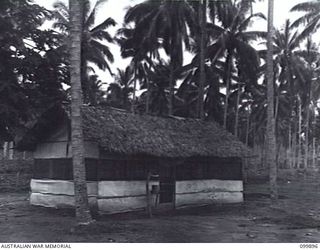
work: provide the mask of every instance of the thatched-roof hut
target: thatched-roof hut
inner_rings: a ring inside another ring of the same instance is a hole
[[[83,128],[85,140],[85,151],[89,201],[93,206],[97,206],[99,211],[108,213],[126,211],[144,208],[146,204],[146,180],[148,175],[154,175],[149,188],[152,192],[152,206],[157,207],[168,203],[175,207],[190,205],[227,202],[243,202],[242,159],[251,153],[239,140],[215,123],[175,117],[163,118],[146,115],[137,115],[124,111],[111,108],[100,108],[84,106],[82,110],[83,114]],[[45,124],[40,120],[33,125],[27,133],[20,137],[17,144],[18,148],[33,150],[35,159],[34,174],[31,184],[31,204],[38,205],[56,207],[74,204],[74,200],[69,198],[73,196],[72,171],[72,149],[70,143],[70,127],[67,113],[59,108],[45,113]]]

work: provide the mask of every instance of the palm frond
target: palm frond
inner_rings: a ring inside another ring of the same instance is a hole
[[[63,19],[67,19],[68,21],[69,17],[69,8],[65,3],[61,1],[58,1],[53,4],[54,9],[62,15]]]
[[[264,14],[259,12],[260,13],[256,13],[251,15],[245,19],[245,20],[240,23],[242,24],[240,24],[238,29],[241,31],[243,31],[247,29],[252,21],[253,18],[259,18],[265,20],[266,20],[266,18]]]
[[[311,0],[311,1],[300,3],[291,8],[290,12],[291,11],[308,12],[319,12],[320,10],[320,2],[316,0]]]
[[[244,31],[246,32],[242,32],[241,36],[247,40],[247,41],[261,39],[265,39],[267,36],[267,32],[261,31]]]
[[[107,58],[109,62],[113,62],[114,60],[114,58],[111,52],[110,51],[109,47],[105,45],[100,43],[100,42],[93,40],[91,40],[90,43],[91,46],[89,47],[93,47],[99,51]]]
[[[317,16],[317,13],[311,12],[312,13],[307,13],[304,15],[295,20],[291,25],[291,27],[296,28],[302,25],[304,25],[308,24],[309,20],[312,19]]]
[[[91,26],[94,25],[97,10],[101,7],[101,5],[105,4],[108,0],[97,0],[92,10],[90,10],[92,11],[87,13],[89,13],[85,21],[85,27],[86,29],[90,29]]]
[[[109,17],[110,18],[108,18],[100,24],[95,27],[89,31],[92,33],[94,33],[98,31],[104,30],[111,26],[115,26],[116,24],[115,20],[114,19]]]
[[[92,32],[91,36],[93,39],[97,39],[102,41],[104,40],[110,42],[108,43],[112,43],[114,40],[112,36],[111,38],[111,35],[106,31],[97,31],[93,33]]]

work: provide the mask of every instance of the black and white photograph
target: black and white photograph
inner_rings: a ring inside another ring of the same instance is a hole
[[[0,0],[0,249],[39,248],[72,249],[74,244],[101,243],[103,247],[116,246],[120,243],[213,243],[208,246],[213,249],[217,243],[235,243],[232,248],[238,248],[239,243],[258,247],[270,243],[292,243],[294,249],[318,249],[320,235],[320,0]]]

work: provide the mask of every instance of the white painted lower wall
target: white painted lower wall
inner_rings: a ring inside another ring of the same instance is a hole
[[[44,180],[32,179],[30,184],[31,186],[31,191],[35,193],[63,195],[67,195],[72,196],[74,195],[74,186],[73,181],[59,180]],[[92,196],[96,197],[98,193],[98,183],[93,181],[91,182],[87,182],[87,189],[89,197]]]
[[[101,181],[99,182],[87,182],[87,186],[90,206],[98,207],[99,212],[106,213],[115,213],[131,211],[145,208],[147,203],[146,198],[146,181]],[[74,185],[72,181],[56,180],[44,180],[32,179],[30,184],[31,186],[31,190],[30,203],[33,205],[58,208],[74,206]],[[151,189],[152,185],[158,185],[157,181],[151,181],[149,185],[150,191]],[[151,198],[151,204],[155,204],[155,194]]]
[[[98,185],[98,208],[101,213],[115,213],[132,211],[141,209],[145,209],[147,203],[146,196],[146,181],[100,181]],[[149,185],[149,189],[151,190],[152,185],[159,185],[159,181],[151,181]],[[152,195],[151,200],[151,204],[155,206],[155,195]]]
[[[146,181],[101,181],[99,182],[87,182],[89,201],[90,205],[97,207],[101,213],[116,213],[144,209],[147,203],[146,196]],[[221,203],[238,203],[243,202],[243,185],[242,181],[210,180],[193,180],[189,181],[176,181],[176,198],[175,196],[176,207]],[[74,189],[72,181],[54,180],[41,180],[31,179],[31,189],[30,204],[35,205],[58,208],[74,206]],[[153,185],[159,185],[159,181],[152,181],[150,184],[150,190]],[[155,195],[151,196],[151,205],[155,206]]]
[[[32,205],[39,206],[55,208],[63,208],[74,207],[74,196],[66,195],[49,194],[37,193],[32,192],[30,196],[30,202]],[[89,203],[90,207],[92,207],[96,208],[97,206],[97,201],[96,197],[89,196]]]
[[[58,180],[44,180],[32,179],[30,185],[31,187],[30,204],[35,205],[47,207],[60,208],[74,206],[74,185],[72,181]],[[97,182],[87,182],[87,186],[89,201],[89,205],[96,207],[97,205],[97,200],[98,186]]]
[[[239,203],[243,202],[243,181],[223,180],[190,180],[188,181],[176,181],[176,207],[180,207],[194,205],[214,204],[219,203]]]

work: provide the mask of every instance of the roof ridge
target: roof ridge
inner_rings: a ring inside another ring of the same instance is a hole
[[[208,122],[212,122],[217,123],[216,121],[212,120],[208,120],[208,121],[197,118],[185,117],[180,116],[176,115],[160,116],[155,115],[151,114],[143,113],[134,113],[130,111],[120,108],[118,108],[110,106],[94,106],[86,104],[83,104],[83,107],[87,108],[98,109],[105,111],[108,110],[112,110],[120,112],[125,113],[132,115],[136,115],[143,116],[154,117],[162,119],[174,119],[182,121],[185,120],[190,120]]]

